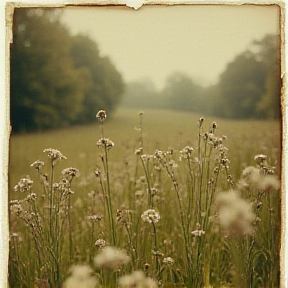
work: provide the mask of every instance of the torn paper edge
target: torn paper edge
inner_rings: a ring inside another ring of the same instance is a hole
[[[10,108],[10,78],[10,69],[9,47],[12,40],[12,19],[14,9],[18,7],[52,7],[81,6],[103,6],[107,5],[111,6],[116,5],[126,6],[135,10],[137,10],[146,5],[243,5],[247,4],[256,5],[278,5],[280,9],[281,61],[281,76],[283,85],[283,89],[281,98],[282,112],[282,156],[281,189],[282,193],[281,246],[280,254],[281,260],[281,279],[280,288],[288,287],[287,268],[288,270],[288,257],[285,245],[288,240],[287,223],[288,207],[288,193],[285,192],[288,186],[287,179],[288,179],[287,162],[288,151],[287,136],[287,117],[288,113],[287,92],[287,80],[286,71],[287,67],[286,54],[287,49],[286,42],[288,35],[286,22],[287,24],[286,1],[253,1],[249,0],[245,1],[231,1],[227,0],[217,1],[218,0],[210,1],[201,0],[195,1],[171,1],[129,0],[115,1],[103,0],[97,1],[73,0],[69,1],[65,0],[20,0],[16,1],[8,0],[0,1],[0,30],[0,46],[6,49],[0,49],[0,76],[1,74],[0,83],[1,94],[0,101],[1,114],[0,123],[0,137],[1,141],[0,156],[1,161],[0,170],[0,251],[0,259],[2,259],[0,268],[0,287],[4,288],[8,287],[8,266],[9,236],[8,205],[8,167],[9,151],[10,123],[9,106]]]

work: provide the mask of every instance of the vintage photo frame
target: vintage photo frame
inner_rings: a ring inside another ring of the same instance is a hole
[[[285,58],[285,35],[287,32],[285,25],[285,18],[287,17],[284,12],[285,8],[285,3],[281,1],[246,1],[245,3],[236,1],[209,1],[186,1],[186,3],[174,1],[131,1],[122,2],[114,1],[72,1],[64,3],[53,1],[47,1],[48,3],[38,3],[31,0],[15,3],[6,0],[4,9],[5,21],[5,39],[4,37],[5,55],[4,63],[5,71],[5,81],[4,86],[5,96],[1,103],[5,109],[2,114],[1,125],[1,133],[3,141],[2,144],[3,150],[0,155],[2,159],[2,165],[1,170],[3,177],[1,180],[1,203],[3,208],[1,214],[1,231],[2,237],[0,243],[4,245],[0,252],[1,258],[6,260],[1,265],[0,287],[3,282],[3,287],[8,287],[7,275],[8,271],[7,265],[9,249],[9,222],[8,218],[9,204],[7,200],[8,189],[9,157],[9,140],[11,132],[9,107],[10,103],[9,99],[10,91],[10,45],[13,38],[12,27],[12,22],[14,10],[18,7],[49,7],[53,8],[69,6],[87,7],[102,6],[115,6],[119,5],[123,6],[127,6],[135,10],[141,9],[142,6],[159,4],[160,5],[229,5],[247,4],[256,5],[278,5],[279,9],[281,45],[281,78],[282,82],[281,105],[282,116],[281,127],[282,132],[281,145],[282,150],[281,161],[281,226],[281,249],[280,254],[281,272],[280,287],[287,286],[286,272],[287,260],[285,245],[287,239],[286,222],[286,194],[285,192],[287,179],[286,164],[287,159],[285,153],[287,150],[287,144],[286,140],[287,134],[287,118],[286,111],[287,107],[286,88],[286,78],[285,69],[286,65]]]

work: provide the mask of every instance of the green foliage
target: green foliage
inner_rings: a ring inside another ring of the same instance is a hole
[[[279,118],[280,114],[280,92],[281,87],[280,74],[280,61],[279,38],[273,35],[268,35],[260,41],[254,42],[251,48],[255,52],[246,51],[239,55],[229,64],[224,72],[221,76],[218,85],[218,94],[215,95],[215,106],[214,113],[220,116],[232,118]]]
[[[108,57],[101,57],[96,43],[92,41],[88,36],[78,35],[72,38],[72,42],[71,55],[76,68],[80,69],[83,73],[83,78],[82,80],[85,85],[84,89],[83,110],[75,120],[75,122],[90,122],[94,120],[94,114],[104,106],[108,111],[112,111],[121,100],[121,96],[124,91],[124,85],[121,76]]]
[[[214,111],[219,115],[230,118],[250,118],[257,115],[254,114],[256,109],[257,104],[260,100],[265,90],[265,73],[264,64],[256,60],[254,56],[251,52],[248,51],[236,57],[233,62],[229,63],[224,73],[221,75],[219,84],[219,91],[220,95],[217,99],[217,103]]]
[[[14,10],[13,43],[11,47],[11,120],[13,132],[48,129],[49,128],[64,127],[76,122],[88,122],[94,120],[94,115],[100,108],[105,106],[111,112],[119,102],[124,86],[121,76],[107,57],[100,57],[97,45],[87,37],[81,36],[72,37],[69,32],[59,21],[61,15],[60,10],[19,8]]]
[[[175,72],[168,77],[162,91],[157,91],[151,81],[145,81],[129,83],[124,97],[123,106],[129,107],[154,108],[166,108],[176,110],[188,111],[225,118],[231,118],[240,119],[253,118],[257,119],[264,118],[279,119],[281,113],[280,106],[281,90],[279,38],[274,35],[268,35],[259,41],[254,41],[251,45],[250,49],[236,56],[227,66],[225,70],[220,76],[218,83],[204,88],[196,83],[188,76],[183,73]]]
[[[54,11],[46,10],[15,9],[13,33],[14,37],[11,49],[11,119],[13,130],[17,131],[24,130],[41,130],[43,129],[67,126],[81,110],[82,92],[83,83],[81,79],[80,71],[75,69],[70,54],[70,37],[67,31],[59,22],[58,17],[54,17]]]

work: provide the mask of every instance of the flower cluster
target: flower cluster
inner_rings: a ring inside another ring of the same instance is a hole
[[[63,288],[77,288],[81,287],[86,288],[93,288],[100,287],[98,282],[95,276],[93,276],[93,271],[91,267],[87,265],[74,265],[69,269],[68,273],[68,277],[63,284]]]
[[[101,122],[104,122],[107,116],[106,111],[105,110],[101,110],[96,114],[96,118]]]
[[[103,146],[101,147],[105,147],[109,149],[113,147],[114,147],[114,142],[107,138],[100,138],[97,143],[98,148],[99,147]]]
[[[130,275],[126,275],[119,278],[118,283],[120,287],[125,288],[156,288],[158,287],[156,283],[152,278],[148,277],[145,276],[144,272],[140,271],[133,271]]]
[[[18,192],[19,190],[22,193],[29,191],[32,187],[33,181],[28,178],[22,178],[18,183],[18,184],[14,186],[14,191]]]
[[[94,259],[95,265],[101,268],[107,268],[116,269],[120,267],[122,265],[126,264],[130,261],[130,257],[126,254],[126,252],[117,248],[109,246],[105,246],[102,250]]]
[[[43,152],[46,153],[49,158],[53,160],[51,161],[66,159],[68,158],[64,156],[59,150],[51,148],[47,148],[46,150],[45,148]]]
[[[67,176],[76,177],[80,176],[79,170],[75,168],[69,167],[71,168],[67,168],[62,171],[62,175]]]
[[[169,265],[173,265],[174,264],[174,260],[170,257],[166,257],[163,259],[163,263]]]
[[[191,157],[191,155],[194,149],[190,146],[188,146],[184,147],[181,151],[180,149],[180,159],[188,159],[186,158],[190,159]]]
[[[255,156],[254,159],[255,160],[258,165],[259,163],[259,165],[264,163],[267,159],[267,156],[262,154],[259,154]]]
[[[263,174],[262,170],[258,168],[251,166],[249,166],[244,169],[238,184],[240,188],[245,187],[243,188],[248,188],[252,186],[256,187],[257,189],[262,191],[266,191],[270,189],[278,190],[280,187],[280,182],[278,178],[274,175],[267,175]]]
[[[103,249],[106,245],[106,241],[103,239],[98,239],[97,241],[96,239],[95,246],[101,248],[99,249]]]
[[[197,229],[193,231],[190,233],[194,236],[198,236],[199,237],[203,235],[205,235],[205,231],[203,230]]]
[[[91,215],[87,217],[88,219],[89,220],[94,221],[98,221],[102,220],[103,216],[101,215]]]
[[[160,217],[160,214],[155,210],[153,209],[149,209],[145,211],[141,216],[141,217],[144,222],[151,223],[157,223],[159,221]]]
[[[252,203],[247,202],[246,200],[242,199],[237,191],[231,191],[227,192],[223,192],[218,194],[216,198],[216,203],[218,210],[218,214],[220,225],[225,232],[230,236],[240,236],[245,234],[250,235],[253,233],[253,224],[256,217],[252,210]]]
[[[31,167],[35,167],[36,170],[39,171],[41,170],[42,166],[44,166],[44,162],[39,160],[36,161],[29,166]]]

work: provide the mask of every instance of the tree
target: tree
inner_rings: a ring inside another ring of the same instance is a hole
[[[247,118],[256,117],[255,113],[257,104],[265,91],[265,82],[266,76],[264,64],[261,62],[256,60],[253,53],[249,51],[245,51],[245,52],[237,56],[227,67],[220,77],[218,85],[220,95],[219,93],[215,110],[218,116],[230,118]]]
[[[108,57],[100,57],[99,50],[97,44],[90,39],[88,36],[78,35],[73,37],[72,41],[71,56],[74,62],[75,67],[81,70],[84,77],[83,81],[85,84],[83,102],[83,110],[77,119],[77,121],[86,122],[94,121],[96,112],[101,109],[105,109],[111,111],[120,103],[121,97],[124,91],[124,83],[120,74],[116,69]]]
[[[50,128],[63,127],[80,122],[84,123],[95,120],[95,115],[99,109],[113,110],[120,101],[124,88],[122,77],[108,57],[101,57],[96,43],[87,37],[79,35],[72,37],[67,30],[60,22],[61,10],[20,8],[15,10],[13,32],[13,43],[11,47],[11,120],[13,131],[22,131],[41,130]]]
[[[164,108],[164,104],[162,100],[163,100],[160,94],[157,90],[154,84],[151,79],[146,78],[139,81],[134,81],[126,84],[126,88],[121,105],[126,107],[141,108],[141,109],[146,108],[150,108],[155,109],[160,108]]]
[[[234,60],[228,64],[225,71],[221,74],[217,89],[217,93],[214,101],[215,105],[213,109],[216,115],[229,118],[278,118],[280,115],[280,88],[281,90],[279,41],[278,37],[273,35],[267,35],[262,40],[253,42],[251,46],[251,51],[248,50],[236,56]]]
[[[259,50],[256,56],[261,61],[264,63],[266,71],[265,92],[262,97],[257,106],[257,110],[263,117],[270,118],[279,118],[281,113],[280,104],[281,94],[281,90],[280,51],[280,38],[276,35],[266,35],[262,40],[258,41],[254,41],[254,45],[258,47]]]
[[[168,107],[172,109],[188,111],[198,111],[202,109],[202,96],[203,88],[199,85],[195,84],[188,76],[183,73],[177,72],[171,74],[167,79],[166,84],[162,92],[163,96],[167,99]]]
[[[59,16],[57,12],[53,10],[33,9],[20,8],[15,9],[13,31],[13,43],[11,47],[11,121],[13,131],[41,130],[46,128],[66,126],[77,117],[81,110],[83,82],[81,80],[81,71],[75,69],[70,54],[71,40],[68,31],[59,23]]]

